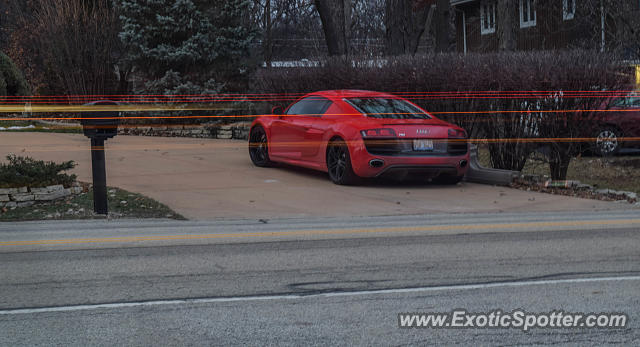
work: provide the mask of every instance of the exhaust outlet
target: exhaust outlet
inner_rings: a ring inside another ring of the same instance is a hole
[[[372,159],[369,163],[370,167],[375,168],[379,168],[383,166],[384,165],[384,161],[380,159]]]
[[[468,165],[468,161],[466,160],[461,160],[459,164],[460,168],[464,168]]]

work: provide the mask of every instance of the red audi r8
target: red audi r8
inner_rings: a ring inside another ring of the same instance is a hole
[[[386,93],[356,90],[333,90],[308,94],[299,99],[284,110],[278,107],[274,108],[273,115],[257,117],[252,124],[249,136],[249,152],[252,162],[259,167],[269,166],[276,162],[309,168],[328,172],[330,179],[337,184],[352,184],[360,177],[403,176],[409,173],[417,173],[444,183],[458,183],[466,173],[469,157],[467,135],[462,128],[438,119],[406,99]]]

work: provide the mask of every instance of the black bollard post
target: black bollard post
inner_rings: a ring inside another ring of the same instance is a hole
[[[106,177],[105,155],[104,146],[104,138],[91,138],[91,145],[92,168],[93,180],[93,189],[94,211],[97,214],[107,215],[108,213]]]

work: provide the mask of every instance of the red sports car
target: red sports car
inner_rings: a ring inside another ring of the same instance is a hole
[[[265,167],[277,162],[328,172],[330,179],[337,184],[352,184],[360,177],[404,176],[408,173],[417,173],[444,183],[458,183],[467,171],[469,157],[467,135],[464,129],[438,119],[406,99],[386,93],[356,90],[334,90],[307,94],[293,103],[285,110],[279,107],[274,108],[273,115],[257,117],[251,127],[249,138],[249,151],[251,160],[256,166]]]

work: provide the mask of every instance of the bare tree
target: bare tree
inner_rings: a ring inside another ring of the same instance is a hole
[[[351,17],[351,0],[315,0],[314,2],[321,19],[326,42],[328,50],[329,56],[346,55],[350,54],[350,39]]]
[[[450,0],[436,0],[436,22],[435,20],[436,28],[435,32],[436,34],[436,52],[445,52],[449,50],[450,43],[449,39],[450,19]]]
[[[15,28],[11,37],[11,53],[20,56],[19,62],[27,67],[26,71],[36,92],[46,93],[81,94],[125,94],[128,90],[127,80],[131,69],[123,65],[119,65],[124,49],[118,35],[120,28],[119,15],[111,0],[30,0],[26,2],[12,0],[14,4],[12,14],[16,16]]]
[[[387,0],[385,8],[386,48],[387,54],[391,55],[414,54],[417,52],[421,37],[428,28],[430,28],[434,12],[432,5],[435,0]]]

